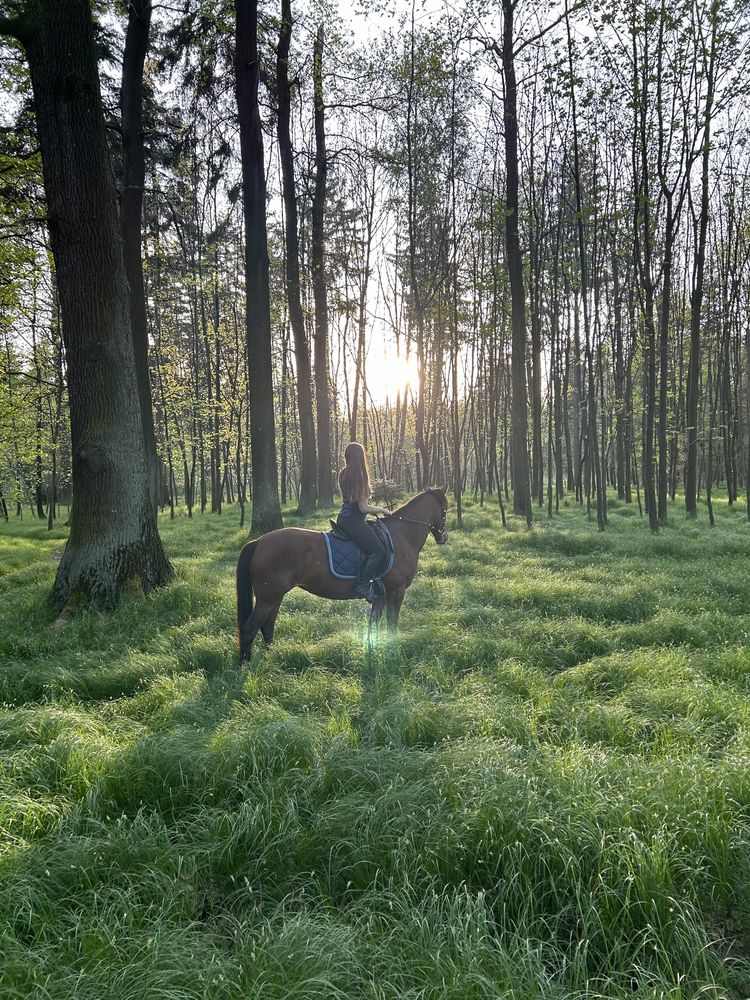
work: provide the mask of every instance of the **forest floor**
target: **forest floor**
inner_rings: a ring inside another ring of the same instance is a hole
[[[716,527],[686,523],[677,504],[669,527],[653,538],[636,510],[613,502],[605,535],[572,506],[528,531],[519,522],[503,533],[496,507],[466,506],[464,526],[440,549],[429,538],[403,611],[399,650],[367,645],[363,602],[328,603],[296,590],[284,600],[272,649],[258,641],[252,664],[239,670],[235,660],[234,563],[244,537],[235,511],[160,524],[178,575],[173,585],[148,597],[129,592],[111,617],[92,611],[59,628],[45,604],[66,533],[29,522],[0,526],[0,995],[4,998],[126,999],[403,1000],[497,998],[745,998],[750,996],[750,525],[719,498]]]

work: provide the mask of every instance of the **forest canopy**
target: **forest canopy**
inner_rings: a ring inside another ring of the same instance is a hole
[[[106,140],[121,214],[135,189],[135,244],[122,229],[128,282],[142,273],[145,393],[150,398],[154,445],[152,498],[161,509],[201,511],[250,500],[254,464],[282,504],[331,507],[335,469],[348,439],[362,440],[386,498],[447,480],[461,519],[461,493],[513,500],[513,510],[531,521],[537,507],[553,513],[567,497],[586,504],[605,528],[608,487],[640,506],[655,531],[667,519],[667,500],[684,491],[687,515],[721,483],[733,504],[747,488],[750,443],[747,4],[733,0],[566,4],[381,3],[352,10],[323,2],[261,4],[257,12],[259,133],[264,167],[271,366],[267,374],[250,350],[258,293],[247,284],[248,190],[243,184],[238,46],[241,3],[155,3],[95,4],[94,33]],[[70,374],[61,330],[59,277],[50,241],[55,226],[40,156],[40,108],[23,48],[8,27],[25,5],[2,3],[3,29],[0,170],[0,509],[3,516],[66,517],[71,498]],[[263,434],[274,456],[258,457],[251,448],[253,411],[266,388],[275,423]],[[132,179],[128,100],[138,101],[143,180]],[[147,16],[141,71],[128,62],[128,31]]]

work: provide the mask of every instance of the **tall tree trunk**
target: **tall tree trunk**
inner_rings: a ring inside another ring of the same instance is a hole
[[[712,7],[712,24],[704,119],[704,130],[702,151],[701,197],[693,269],[693,285],[691,293],[690,357],[688,370],[686,410],[687,436],[686,482],[685,490],[686,517],[697,518],[698,408],[701,356],[700,330],[704,283],[705,256],[709,207],[709,169],[710,137],[714,92],[714,76],[717,21],[717,13],[715,3]]]
[[[667,212],[661,305],[659,320],[659,389],[657,434],[658,442],[658,474],[657,495],[658,519],[660,524],[666,524],[668,515],[667,507],[668,489],[668,446],[667,423],[668,379],[668,346],[669,322],[671,306],[674,224],[671,196],[667,201]]]
[[[290,321],[293,333],[297,380],[297,398],[301,443],[300,491],[298,513],[304,514],[315,508],[317,498],[315,433],[312,402],[312,381],[309,348],[305,329],[300,290],[298,220],[293,154],[290,131],[291,92],[288,73],[288,63],[292,27],[291,0],[282,0],[281,21],[277,54],[278,136],[285,217],[286,269],[286,287]]]
[[[240,135],[244,212],[246,237],[245,262],[247,345],[252,475],[252,509],[251,534],[257,535],[282,526],[282,520],[278,486],[272,367],[269,274],[266,220],[266,190],[262,132],[258,100],[258,90],[260,73],[257,32],[257,0],[235,0],[236,18],[235,75]]]
[[[158,508],[158,463],[148,358],[148,337],[141,251],[141,223],[145,175],[145,163],[143,129],[143,74],[145,57],[148,50],[152,4],[151,0],[130,0],[128,23],[122,69],[121,116],[123,168],[120,214],[125,268],[130,292],[130,314],[144,445],[148,465],[149,491],[154,514]]]
[[[634,425],[633,414],[633,392],[632,369],[636,348],[635,290],[631,281],[629,292],[628,309],[628,323],[630,342],[627,358],[625,377],[624,410],[625,416],[625,499],[627,504],[632,502],[632,482],[633,472],[632,463],[634,452],[634,446],[633,429]]]
[[[746,476],[746,518],[750,522],[750,379],[746,385],[747,403],[748,431],[747,439],[746,466],[745,472]],[[745,333],[745,356],[746,372],[750,374],[750,326],[747,326]]]
[[[613,308],[614,324],[613,328],[614,348],[614,370],[616,454],[616,482],[618,499],[625,499],[625,448],[624,403],[624,368],[621,289],[620,290],[618,248],[614,243],[611,254],[611,262],[613,286]]]
[[[580,273],[580,281],[584,326],[586,363],[588,382],[585,426],[586,430],[587,480],[587,510],[590,504],[591,480],[596,491],[596,507],[598,528],[603,531],[606,523],[605,502],[606,498],[597,437],[597,411],[592,336],[589,301],[589,283],[584,228],[582,189],[581,181],[575,81],[570,25],[566,3],[565,14],[571,87],[571,101],[574,153],[574,180],[576,200],[576,224]]]
[[[67,363],[71,430],[73,499],[70,536],[58,569],[51,601],[60,608],[79,595],[111,607],[128,578],[137,577],[146,591],[166,582],[172,573],[160,540],[150,494],[137,387],[128,294],[114,178],[105,135],[92,18],[88,0],[60,0],[52,5],[41,0],[28,0],[19,19],[0,19],[0,33],[14,34],[24,45],[30,68],[60,306]]]
[[[644,388],[645,396],[645,408],[643,442],[643,476],[644,498],[652,532],[657,532],[659,523],[654,476],[654,434],[656,383],[656,346],[653,285],[650,276],[646,279],[645,296],[645,327],[646,339]],[[650,238],[647,233],[644,242]]]
[[[644,356],[643,488],[651,532],[657,533],[659,525],[654,474],[654,439],[656,396],[656,341],[653,267],[652,263],[653,245],[650,192],[650,175],[648,157],[647,108],[649,73],[648,34],[646,30],[641,66],[642,78],[638,77],[639,63],[634,50],[634,77],[636,125],[635,143],[639,140],[638,155],[634,155],[635,176],[640,175],[636,192],[635,249],[644,296],[645,347]]]
[[[519,237],[517,91],[514,60],[513,16],[515,7],[513,0],[503,0],[503,28],[502,61],[505,83],[504,112],[505,132],[506,186],[505,231],[506,239],[506,258],[510,281],[512,334],[511,355],[512,384],[511,421],[511,440],[513,499],[513,511],[526,517],[527,524],[532,524],[532,510],[529,477],[527,438],[528,427],[526,369],[526,324],[522,261]]]
[[[543,506],[544,500],[544,473],[542,439],[542,322],[539,302],[531,317],[531,372],[532,394],[532,494],[539,506]]]
[[[36,389],[34,405],[35,413],[35,445],[34,468],[34,484],[36,515],[40,521],[44,519],[43,452],[42,387],[43,382],[40,358],[36,335],[37,317],[37,283],[34,279],[32,290],[32,310],[30,318],[30,325],[32,337],[32,359]]]
[[[366,354],[367,295],[369,282],[373,232],[373,223],[376,193],[375,164],[373,166],[366,207],[366,225],[365,252],[359,290],[358,309],[358,326],[355,377],[350,420],[349,437],[351,441],[357,440],[357,429],[360,387],[366,382],[364,373]]]
[[[52,530],[56,515],[58,484],[57,460],[58,456],[58,444],[62,422],[64,382],[64,369],[59,302],[56,279],[53,273],[51,277],[52,295],[51,322],[51,338],[54,345],[55,362],[54,409],[50,399],[51,455],[50,492],[48,505],[47,522],[48,530]]]
[[[289,376],[288,353],[288,342],[289,336],[286,322],[283,327],[282,340],[282,361],[280,415],[280,446],[281,450],[280,469],[280,480],[281,502],[283,506],[287,503],[288,463],[287,401]],[[298,507],[298,512],[302,512],[301,498]]]
[[[221,439],[222,387],[221,371],[223,366],[222,362],[220,328],[220,308],[218,280],[218,242],[215,248],[215,256],[213,280],[214,330],[214,379],[215,400],[212,425],[212,450],[214,454],[216,491],[212,496],[212,510],[221,515],[223,502],[225,475],[222,468],[223,445]]]
[[[333,484],[331,446],[331,409],[328,370],[328,313],[325,256],[324,218],[327,184],[327,158],[325,142],[323,87],[323,24],[318,27],[314,47],[313,77],[314,83],[314,116],[316,147],[316,175],[312,211],[312,255],[311,264],[315,310],[315,374],[318,441],[318,497],[321,508],[330,508],[333,504]]]
[[[451,240],[451,289],[450,312],[451,342],[449,351],[451,379],[451,407],[450,414],[452,437],[452,475],[456,522],[458,527],[462,527],[462,493],[461,446],[459,416],[459,391],[458,368],[459,346],[459,307],[458,238],[456,216],[456,141],[455,137],[456,117],[456,87],[457,65],[454,51],[452,66],[450,132]]]

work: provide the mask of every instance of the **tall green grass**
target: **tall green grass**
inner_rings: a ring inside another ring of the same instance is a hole
[[[494,509],[465,503],[464,528],[439,549],[429,539],[403,609],[400,645],[368,644],[363,607],[292,592],[283,604],[272,649],[259,642],[251,666],[237,667],[232,568],[244,537],[234,513],[162,522],[163,537],[178,572],[173,585],[148,597],[129,591],[111,616],[90,611],[61,626],[45,603],[66,533],[28,523],[0,526],[0,998],[103,998],[399,998],[748,998],[750,988],[750,528],[739,513],[717,502],[718,527],[685,524],[676,506],[669,527],[658,538],[626,507],[614,507],[604,535],[573,506],[528,532],[517,520],[503,533]]]

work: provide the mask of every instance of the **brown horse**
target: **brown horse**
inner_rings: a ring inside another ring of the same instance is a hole
[[[275,623],[284,595],[295,587],[335,600],[352,599],[357,580],[335,578],[329,569],[325,539],[320,531],[289,527],[273,531],[243,546],[237,564],[237,614],[240,660],[250,659],[254,639],[260,629],[267,645],[272,643]],[[429,534],[433,535],[439,545],[448,541],[445,523],[447,506],[446,487],[426,489],[393,512],[387,519],[394,544],[394,564],[389,574],[384,578],[388,629],[394,635],[405,593],[416,573],[418,558]]]

